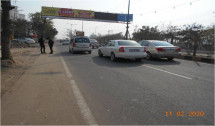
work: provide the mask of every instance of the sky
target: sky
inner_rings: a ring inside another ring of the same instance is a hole
[[[129,33],[132,35],[133,32],[139,29],[143,26],[158,26],[160,30],[164,30],[168,25],[181,26],[185,24],[191,24],[195,23],[204,25],[205,26],[210,26],[215,25],[215,0],[130,0],[130,14],[133,14],[133,21],[129,26]],[[28,20],[29,13],[41,12],[41,7],[43,6],[63,8],[81,9],[86,10],[90,10],[100,12],[118,13],[122,13],[126,14],[128,11],[128,0],[11,0],[13,5],[18,6],[18,10],[20,10],[20,13],[25,14]],[[59,39],[63,39],[67,38],[67,31],[72,29],[82,31],[82,22],[83,24],[83,30],[86,36],[90,36],[92,33],[104,35],[109,34],[113,34],[121,32],[124,35],[126,31],[126,23],[110,23],[104,22],[86,21],[66,19],[53,19],[54,27],[58,30],[58,34],[56,37]]]

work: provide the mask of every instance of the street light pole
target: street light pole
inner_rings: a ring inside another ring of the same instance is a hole
[[[126,35],[126,40],[128,40],[128,36],[129,32],[128,30],[129,26],[128,27],[129,23],[129,14],[130,4],[130,0],[129,0],[128,5],[128,9],[127,22],[126,33],[125,37]]]

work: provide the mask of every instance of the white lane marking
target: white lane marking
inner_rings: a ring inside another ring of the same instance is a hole
[[[61,56],[60,58],[65,70],[68,78],[70,79],[70,83],[75,97],[79,108],[81,112],[81,113],[86,121],[89,125],[98,125],[90,109],[85,101],[84,97],[83,96],[80,91],[80,90],[77,85],[75,81],[75,80],[72,79],[72,75],[69,70],[65,62]]]
[[[72,75],[69,70],[65,62],[61,56],[60,59],[61,57],[61,61],[63,65],[66,72],[67,77],[70,79],[72,79]]]
[[[145,65],[142,66],[146,67],[156,70],[170,74],[184,78],[192,80],[192,78],[191,78],[177,74],[170,72],[160,69],[149,66]]]

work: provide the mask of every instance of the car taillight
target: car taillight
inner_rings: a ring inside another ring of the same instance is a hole
[[[73,47],[76,47],[76,43],[73,43]]]
[[[146,47],[144,47],[144,52],[146,52]]]
[[[120,47],[119,50],[119,52],[125,52],[124,49],[124,47]]]
[[[179,48],[175,51],[180,52],[181,50],[181,48]]]
[[[166,51],[162,48],[156,48],[157,51]]]

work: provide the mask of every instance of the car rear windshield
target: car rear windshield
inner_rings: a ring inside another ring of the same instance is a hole
[[[173,46],[173,45],[167,42],[165,42],[153,41],[152,43],[156,46]]]
[[[87,38],[76,38],[75,41],[75,43],[90,43],[89,39]]]
[[[118,41],[118,45],[123,46],[140,46],[140,44],[134,41]]]

